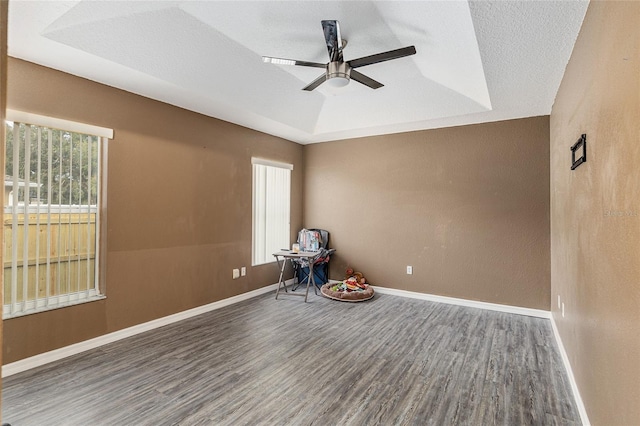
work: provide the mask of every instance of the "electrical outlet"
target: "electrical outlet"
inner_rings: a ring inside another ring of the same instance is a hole
[[[409,266],[409,264],[406,268],[406,274],[411,275],[413,274],[413,270],[412,266]]]
[[[241,276],[246,276],[246,267],[242,267],[241,270]]]
[[[561,310],[562,316],[564,319],[565,315],[565,306],[564,301],[561,305]]]
[[[239,278],[240,277],[240,273],[239,269],[233,269],[232,274],[232,278],[235,279]]]
[[[560,310],[561,306],[561,299],[559,294],[558,296],[558,307]]]

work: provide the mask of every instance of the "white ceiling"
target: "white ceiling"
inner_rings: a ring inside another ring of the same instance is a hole
[[[224,120],[301,143],[306,143],[534,116],[549,114],[589,2],[582,0],[544,1],[294,1],[9,1],[9,55],[17,57]],[[320,20],[333,19],[340,21],[342,37],[349,42],[343,54],[347,60],[415,44],[417,55],[359,68],[360,72],[385,84],[375,91],[354,81],[340,90],[324,84],[311,93],[300,90],[322,73],[322,69],[262,63],[262,55],[326,63],[328,58]]]

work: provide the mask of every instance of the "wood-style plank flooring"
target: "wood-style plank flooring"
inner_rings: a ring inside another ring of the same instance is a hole
[[[237,304],[114,343],[4,379],[2,420],[15,426],[42,425],[248,425],[260,424],[323,425],[393,425],[397,424],[434,425],[568,425],[581,424],[548,320],[384,295],[362,303],[343,303],[311,294],[306,305],[300,298],[283,295],[276,301],[272,292]]]

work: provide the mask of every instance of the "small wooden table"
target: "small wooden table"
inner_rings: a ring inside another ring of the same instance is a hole
[[[273,254],[278,264],[280,271],[278,287],[276,294],[276,299],[278,298],[279,292],[282,286],[284,289],[285,293],[296,296],[304,296],[304,300],[306,303],[309,290],[309,286],[312,285],[317,296],[317,291],[314,278],[313,265],[320,252],[301,252],[295,253],[292,251],[280,251]],[[309,273],[306,282],[306,289],[305,294],[289,292],[286,287],[286,283],[283,281],[284,273],[286,268],[287,260],[291,261],[295,259],[306,259],[309,264]]]

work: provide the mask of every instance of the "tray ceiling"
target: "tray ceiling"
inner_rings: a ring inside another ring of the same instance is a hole
[[[558,88],[588,5],[587,1],[334,1],[233,1],[10,1],[9,50],[10,55],[300,143],[316,142],[549,114]],[[323,72],[319,69],[262,63],[262,55],[325,63],[328,59],[320,20],[338,19],[343,36],[348,42],[343,55],[347,60],[415,44],[417,55],[364,67],[358,70],[386,86],[375,91],[354,81],[340,90],[325,83],[311,93],[300,90]]]

